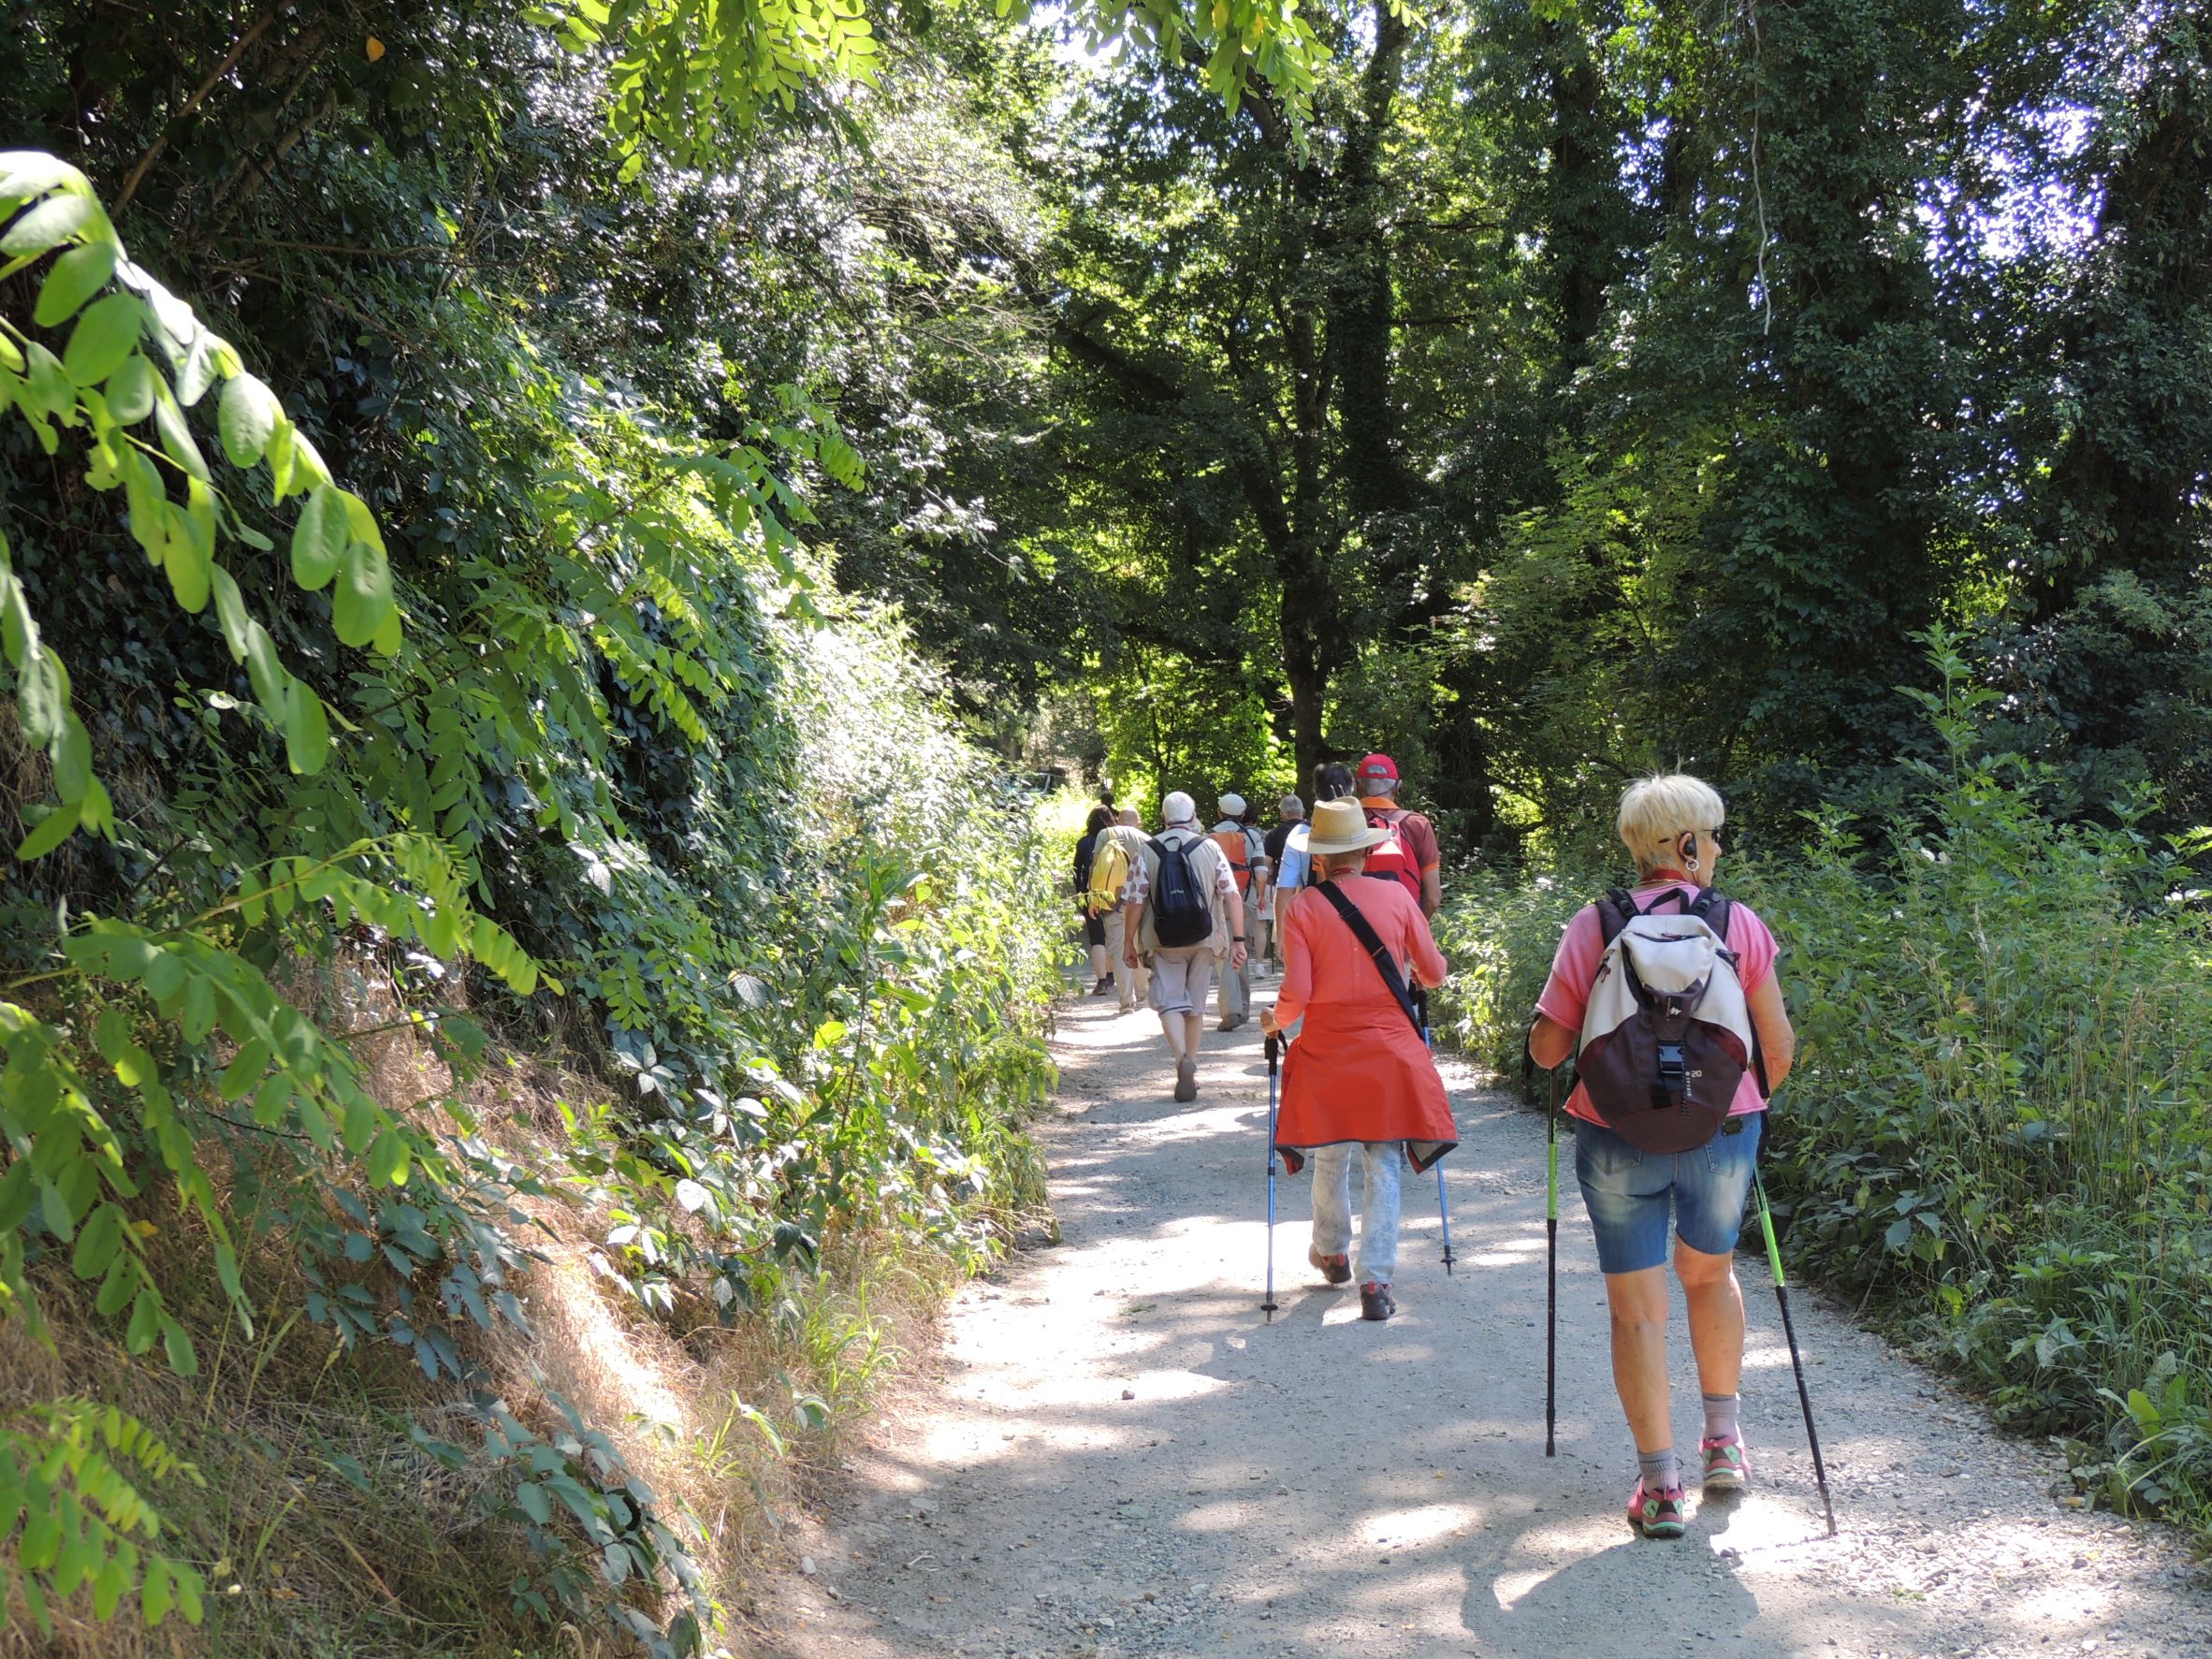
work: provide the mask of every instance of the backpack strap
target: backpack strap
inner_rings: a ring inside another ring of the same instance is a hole
[[[1704,920],[1720,940],[1724,948],[1727,944],[1727,931],[1732,912],[1732,903],[1714,887],[1701,888],[1685,906],[1685,914]]]
[[[1732,901],[1710,885],[1700,890],[1687,908],[1686,913],[1703,920],[1720,939],[1724,951],[1728,951],[1728,928],[1732,919]],[[1754,1024],[1752,1030],[1752,1064],[1762,1099],[1771,1099],[1772,1090],[1767,1074],[1763,1051]]]
[[[1408,1019],[1416,1035],[1425,1040],[1424,1024],[1397,965],[1368,920],[1353,902],[1341,892],[1336,882],[1326,880],[1314,889],[1323,895],[1373,959],[1386,985]]]
[[[1602,944],[1608,948],[1623,929],[1627,921],[1643,913],[1626,889],[1615,887],[1595,904],[1601,929]]]

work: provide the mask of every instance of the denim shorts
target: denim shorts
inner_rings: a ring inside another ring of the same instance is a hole
[[[1729,1255],[1736,1247],[1763,1128],[1764,1112],[1729,1119],[1740,1131],[1716,1134],[1704,1147],[1682,1154],[1644,1153],[1611,1129],[1587,1120],[1576,1119],[1575,1159],[1577,1176],[1594,1233],[1601,1271],[1611,1275],[1662,1266],[1667,1261],[1670,1210],[1676,1233],[1691,1249],[1712,1255]]]

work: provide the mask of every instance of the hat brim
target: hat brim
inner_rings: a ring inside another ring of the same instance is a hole
[[[1340,841],[1324,841],[1317,837],[1309,837],[1307,851],[1310,855],[1332,856],[1369,850],[1392,837],[1390,829],[1381,826],[1368,826],[1354,839]]]

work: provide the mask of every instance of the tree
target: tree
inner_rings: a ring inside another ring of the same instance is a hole
[[[1262,90],[1232,113],[1209,101],[1187,70],[1170,63],[1151,83],[1096,86],[1085,108],[1080,160],[1060,182],[1067,223],[1049,276],[1032,283],[1084,418],[1064,439],[1072,466],[1105,484],[1156,542],[1178,549],[1183,586],[1229,585],[1273,610],[1274,634],[1255,672],[1282,685],[1277,715],[1301,774],[1331,751],[1328,700],[1337,667],[1442,607],[1453,502],[1425,476],[1434,432],[1409,429],[1407,415],[1433,422],[1442,411],[1409,398],[1404,373],[1407,331],[1448,326],[1434,298],[1451,288],[1469,244],[1496,232],[1444,176],[1436,136],[1448,129],[1452,83],[1438,35],[1378,0],[1322,16],[1315,32],[1331,54],[1314,90],[1315,121],[1304,144],[1285,110]],[[1117,627],[1155,626],[1163,604],[1184,641],[1200,636],[1173,583],[1126,599]]]

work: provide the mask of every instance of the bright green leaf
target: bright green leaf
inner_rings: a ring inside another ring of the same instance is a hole
[[[388,563],[380,540],[374,545],[356,539],[348,547],[333,592],[333,622],[341,642],[357,648],[368,645],[378,633],[393,612],[394,604]]]
[[[330,485],[319,485],[309,494],[290,543],[294,580],[306,590],[316,591],[331,581],[345,556],[350,541],[342,492]]]
[[[155,371],[151,361],[141,353],[134,351],[109,379],[105,392],[109,415],[120,425],[133,425],[145,419],[153,411],[155,399]]]
[[[246,655],[247,633],[250,623],[237,582],[224,567],[217,566],[211,571],[211,585],[219,624],[234,662],[244,662]]]
[[[94,223],[100,211],[90,196],[70,193],[52,196],[22,216],[0,240],[0,253],[14,257],[34,256],[73,239]]]
[[[62,357],[63,368],[75,386],[90,386],[105,381],[115,372],[137,345],[145,318],[144,304],[133,295],[114,292],[94,302],[77,321]]]
[[[72,713],[65,718],[63,734],[51,749],[55,789],[65,801],[81,801],[93,782],[92,753],[89,734],[82,722]]]
[[[293,774],[311,776],[321,772],[327,754],[329,738],[327,712],[319,696],[303,681],[294,677],[288,689],[284,727],[288,764]]]
[[[268,386],[251,374],[239,374],[226,384],[219,405],[218,423],[225,450],[233,464],[242,469],[258,463],[284,412]]]
[[[64,803],[36,824],[18,847],[15,855],[19,861],[28,862],[43,856],[59,847],[79,826],[81,809],[80,803],[72,801]]]
[[[59,739],[69,713],[70,689],[65,670],[53,653],[43,649],[20,667],[17,691],[19,722],[27,740],[36,748],[46,749]]]
[[[103,240],[83,244],[66,251],[55,260],[43,282],[34,313],[34,321],[42,327],[55,327],[75,315],[108,282],[112,275],[120,251],[115,243]]]

